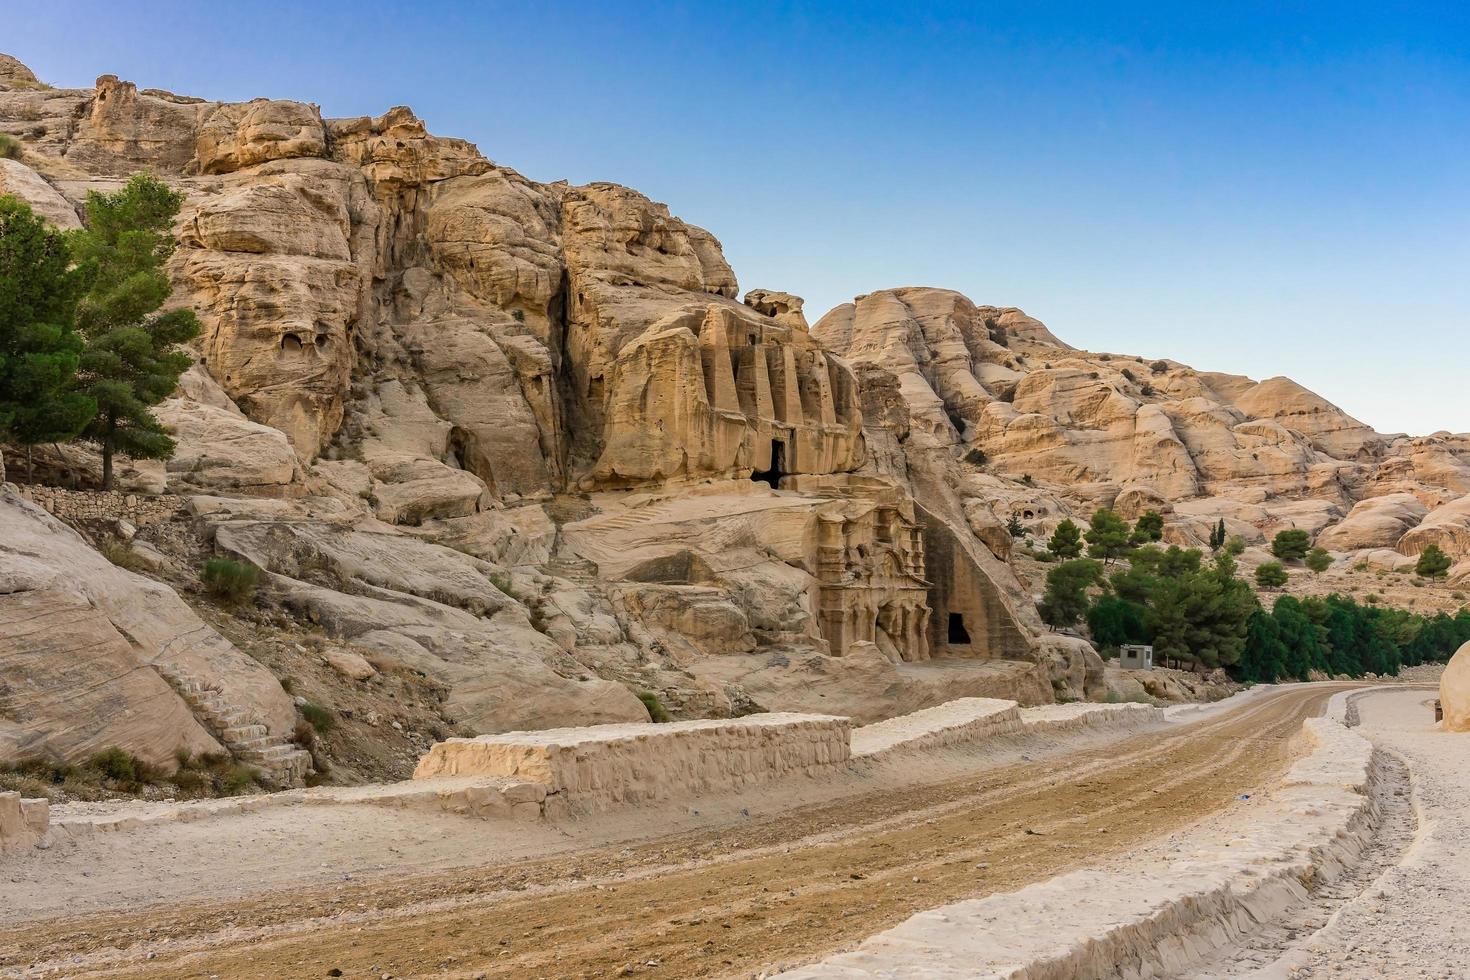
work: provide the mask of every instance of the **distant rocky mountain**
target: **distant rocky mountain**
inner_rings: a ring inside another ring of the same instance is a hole
[[[826,710],[872,720],[971,693],[1042,701],[1107,693],[1108,675],[1086,640],[1047,632],[1034,614],[1035,570],[1012,553],[1011,514],[1037,535],[1098,505],[1165,512],[1169,540],[1198,543],[1218,518],[1255,543],[1278,527],[1306,527],[1336,551],[1413,554],[1433,540],[1459,559],[1470,553],[1470,436],[1384,437],[1284,377],[1261,381],[1070,348],[1032,317],[935,288],[884,289],[834,309],[810,329],[797,295],[740,287],[715,238],[635,191],[613,184],[539,184],[487,159],[469,142],[436,136],[406,107],[375,117],[325,119],[314,104],[272,100],[225,104],[146,88],[104,74],[91,89],[51,89],[13,58],[0,57],[0,129],[22,142],[20,160],[0,160],[0,192],[18,196],[59,227],[78,227],[84,197],[148,169],[187,195],[171,267],[176,302],[199,312],[198,362],[159,413],[180,443],[174,460],[126,469],[127,490],[179,498],[178,516],[137,530],[91,512],[65,525],[13,494],[0,501],[0,638],[17,635],[37,607],[63,609],[104,588],[193,592],[196,558],[212,551],[260,566],[268,609],[387,670],[410,671],[444,688],[444,718],[470,732],[645,718],[637,692],[655,692],[677,715],[722,715],[764,709]],[[166,628],[141,631],[99,606],[87,632],[0,645],[0,759],[83,752],[105,738],[166,764],[176,746],[288,739],[290,715],[220,636],[179,669],[176,653],[198,627],[169,603]],[[68,670],[104,677],[126,664],[162,679],[68,718]],[[147,577],[65,558],[73,549],[132,535],[158,558]],[[39,459],[46,474],[85,474],[96,461],[75,446]],[[178,698],[144,727],[116,723],[158,696]],[[27,677],[25,712],[5,692]]]

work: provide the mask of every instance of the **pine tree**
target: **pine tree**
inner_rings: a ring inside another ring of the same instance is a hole
[[[1025,536],[1026,529],[1017,516],[1013,514],[1007,519],[1006,528],[1011,537],[1018,538]]]
[[[1446,574],[1451,566],[1451,559],[1436,544],[1430,543],[1421,553],[1416,564],[1416,573],[1421,576],[1429,578],[1437,578]]]
[[[87,343],[79,364],[85,392],[96,402],[97,412],[82,436],[100,447],[103,459],[102,489],[112,488],[113,458],[116,452],[135,459],[169,458],[175,445],[150,409],[172,393],[191,358],[176,347],[198,335],[199,325],[193,312],[182,308],[159,312],[172,290],[163,266],[175,246],[170,227],[182,203],[182,196],[148,174],[138,174],[121,189],[111,194],[89,193],[86,205],[89,227],[71,234],[70,245],[87,290],[78,310],[78,322]]]
[[[1208,543],[1212,552],[1217,552],[1223,547],[1226,542],[1227,536],[1227,530],[1223,518],[1220,518],[1211,530]]]
[[[1310,546],[1310,536],[1305,530],[1295,529],[1288,529],[1277,533],[1272,542],[1271,550],[1273,555],[1281,561],[1297,561],[1305,558]]]
[[[1093,515],[1085,538],[1088,543],[1089,557],[1103,559],[1106,564],[1127,555],[1132,546],[1129,524],[1109,508],[1099,508]]]
[[[75,376],[83,343],[73,329],[78,293],[76,273],[70,271],[67,250],[61,234],[51,228],[25,204],[9,196],[0,196],[0,441],[26,445],[74,439],[95,411],[95,402],[76,389]]]
[[[1048,549],[1059,558],[1066,560],[1078,558],[1082,555],[1082,539],[1080,530],[1076,524],[1069,519],[1064,519],[1056,528],[1048,543]]]
[[[1102,564],[1085,558],[1063,562],[1049,571],[1046,580],[1046,589],[1043,600],[1038,606],[1038,611],[1045,622],[1054,628],[1071,626],[1077,623],[1088,610],[1086,589],[1101,580]]]
[[[1134,541],[1139,543],[1159,541],[1163,538],[1164,524],[1164,519],[1157,511],[1149,510],[1139,517],[1135,525],[1132,536]]]
[[[1254,576],[1257,584],[1264,588],[1272,589],[1284,586],[1289,580],[1289,576],[1281,562],[1265,562],[1257,568]]]

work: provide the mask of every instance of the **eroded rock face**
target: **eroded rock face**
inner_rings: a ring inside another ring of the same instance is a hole
[[[296,715],[290,698],[271,673],[214,632],[167,586],[116,567],[67,526],[8,490],[0,490],[0,637],[0,689],[5,691],[0,718],[0,764],[37,756],[79,760],[116,745],[164,768],[173,768],[176,750],[220,752],[225,730],[210,730],[182,696],[188,682],[209,687],[283,741],[293,731]]]
[[[49,223],[63,230],[70,230],[82,227],[76,209],[57,191],[32,169],[19,161],[0,157],[0,195],[12,196],[24,202]]]
[[[1454,557],[1470,553],[1470,536],[1462,535],[1470,449],[1465,437],[1442,433],[1416,439],[1383,436],[1287,378],[1254,379],[1193,370],[1177,362],[1092,353],[1071,348],[1021,311],[977,306],[956,292],[906,287],[868,294],[828,312],[811,330],[816,338],[864,371],[879,370],[895,376],[910,417],[909,456],[918,445],[959,458],[1002,479],[964,505],[973,530],[1000,556],[1007,551],[990,515],[1016,495],[1014,480],[1037,486],[1060,500],[1051,519],[1011,511],[1028,530],[1047,535],[1063,515],[1084,521],[1097,506],[1113,506],[1129,520],[1152,508],[1167,517],[1166,541],[1186,546],[1203,545],[1217,520],[1252,544],[1290,527],[1322,535],[1318,543],[1337,552],[1393,548],[1412,556],[1433,540]],[[969,478],[956,478],[951,485],[980,489]]]

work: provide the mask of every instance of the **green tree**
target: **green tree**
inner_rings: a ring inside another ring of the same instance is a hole
[[[1145,625],[1152,636],[1157,656],[1196,661],[1209,667],[1235,665],[1243,651],[1247,620],[1259,605],[1250,587],[1237,577],[1234,559],[1222,554],[1209,566],[1170,577],[1160,577],[1145,618]]]
[[[1025,536],[1026,530],[1024,526],[1016,515],[1012,514],[1008,519],[1006,524],[1006,528],[1011,537],[1018,538]]]
[[[1071,519],[1064,519],[1057,527],[1048,542],[1048,549],[1059,558],[1066,560],[1078,558],[1082,555],[1082,541],[1080,529]]]
[[[1278,532],[1273,539],[1271,548],[1273,556],[1282,561],[1299,561],[1305,557],[1310,547],[1311,542],[1308,532],[1298,529],[1289,529]]]
[[[1164,519],[1157,511],[1149,510],[1139,517],[1135,525],[1132,537],[1135,542],[1140,543],[1158,541],[1162,539],[1164,528]]]
[[[1277,623],[1282,641],[1286,649],[1285,674],[1305,681],[1313,669],[1325,671],[1329,668],[1324,644],[1325,630],[1315,624],[1307,614],[1301,602],[1288,594],[1277,599],[1273,609],[1273,616]]]
[[[1430,543],[1420,554],[1416,564],[1416,573],[1421,576],[1429,578],[1438,578],[1444,576],[1451,566],[1451,559],[1436,544]]]
[[[1246,549],[1247,543],[1243,536],[1238,535],[1230,535],[1225,542],[1223,551],[1232,557],[1239,557]]]
[[[73,328],[79,290],[62,234],[52,229],[25,204],[10,196],[0,196],[0,441],[26,445],[74,439],[95,411],[95,402],[77,390],[75,378],[83,343]]]
[[[1257,608],[1248,619],[1246,637],[1237,675],[1241,681],[1251,682],[1272,683],[1285,674],[1285,664],[1288,652],[1281,639],[1279,626],[1273,615]]]
[[[1093,558],[1103,560],[1106,565],[1128,554],[1132,545],[1129,525],[1110,508],[1099,508],[1092,516],[1089,529],[1084,536],[1088,544],[1088,555]]]
[[[1274,589],[1286,585],[1289,580],[1289,576],[1283,565],[1279,562],[1265,562],[1256,569],[1254,576],[1256,583],[1263,588]]]
[[[1227,538],[1227,530],[1223,518],[1220,518],[1211,530],[1208,543],[1212,552],[1217,552],[1225,545]]]
[[[1038,604],[1038,611],[1045,622],[1054,628],[1073,626],[1084,616],[1088,608],[1086,590],[1102,579],[1102,564],[1088,559],[1076,559],[1061,563],[1047,573],[1046,589],[1042,602]]]
[[[1087,610],[1086,621],[1095,643],[1103,649],[1113,649],[1125,644],[1147,643],[1149,639],[1144,623],[1144,607],[1114,595],[1102,595]]]
[[[1328,569],[1331,565],[1333,560],[1329,552],[1319,547],[1313,547],[1307,554],[1305,560],[1307,566],[1314,574],[1320,574]]]
[[[78,311],[78,324],[87,342],[79,365],[85,393],[96,401],[97,413],[82,435],[100,447],[103,459],[103,489],[112,488],[114,453],[138,459],[169,458],[175,445],[150,409],[172,392],[191,358],[176,347],[198,335],[199,328],[195,315],[188,309],[160,310],[172,291],[163,266],[175,245],[170,229],[183,197],[149,174],[137,174],[121,190],[108,194],[90,192],[86,204],[87,228],[71,233],[70,246],[86,290]]]

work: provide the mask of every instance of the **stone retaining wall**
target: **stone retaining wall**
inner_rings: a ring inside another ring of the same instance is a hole
[[[774,712],[737,719],[649,724],[620,724],[451,739],[434,746],[418,765],[414,779],[454,776],[504,776],[541,784],[554,801],[580,812],[616,806],[641,804],[675,796],[721,793],[795,773],[829,770],[848,762],[850,722],[847,718]]]
[[[1187,974],[1193,963],[1279,916],[1308,897],[1303,882],[1332,881],[1367,848],[1375,815],[1369,792],[1375,773],[1372,744],[1330,719],[1310,719],[1303,725],[1313,750],[1291,768],[1282,786],[1245,827],[1233,826],[1200,849],[1160,868],[1073,872],[1016,891],[931,909],[863,942],[856,950],[778,975],[777,980],[877,980],[883,978],[1054,980],[1084,976],[1169,976]]]
[[[0,853],[32,845],[47,833],[49,819],[49,802],[43,799],[22,799],[18,792],[0,792]]]
[[[117,491],[78,491],[49,486],[25,484],[15,487],[20,496],[35,503],[61,520],[69,522],[92,520],[126,520],[139,528],[169,520],[178,515],[186,507],[186,499],[178,496],[125,493]]]

